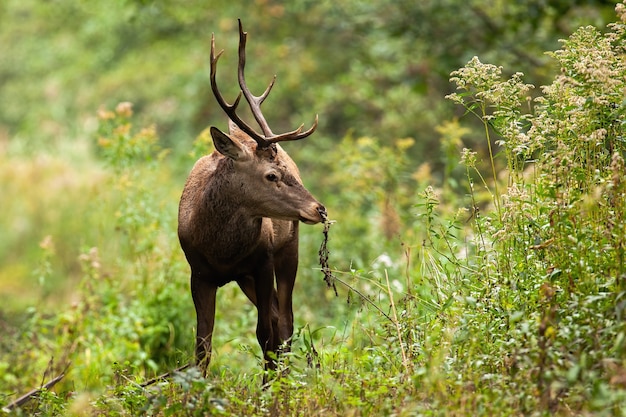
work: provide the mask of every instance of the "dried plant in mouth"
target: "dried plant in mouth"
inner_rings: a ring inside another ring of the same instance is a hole
[[[331,269],[328,262],[329,257],[328,242],[330,226],[335,222],[329,220],[325,212],[320,212],[324,225],[323,234],[324,238],[320,247],[319,252],[319,259],[321,270],[324,275],[324,280],[329,288],[332,288],[334,291],[336,296],[338,296],[337,287],[336,289],[335,280],[336,279],[332,274]]]
[[[320,215],[324,224],[323,234],[324,238],[319,250],[319,261],[321,266],[321,270],[324,275],[324,280],[329,288],[332,288],[337,298],[338,296],[338,292],[336,286],[336,282],[338,282],[347,288],[351,293],[355,293],[363,300],[375,308],[382,316],[395,323],[393,319],[387,314],[375,303],[372,300],[357,289],[353,287],[349,284],[333,275],[328,262],[329,257],[328,242],[329,230],[334,221],[329,220],[325,211],[323,212],[320,211]],[[347,296],[350,297],[350,292]]]

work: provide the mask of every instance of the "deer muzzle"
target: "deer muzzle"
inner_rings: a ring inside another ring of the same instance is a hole
[[[322,222],[326,219],[327,215],[326,208],[322,204],[318,203],[312,207],[311,206],[311,210],[303,211],[300,216],[300,219],[303,223],[313,225]]]

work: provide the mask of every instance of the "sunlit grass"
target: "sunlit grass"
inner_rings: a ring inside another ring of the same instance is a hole
[[[107,214],[99,210],[96,202],[106,191],[106,174],[97,163],[90,164],[66,158],[58,154],[37,154],[27,157],[0,151],[0,191],[3,213],[0,217],[0,228],[2,232],[0,239],[0,294],[4,307],[8,309],[44,301],[50,296],[54,298],[61,296],[65,299],[71,288],[78,281],[80,270],[77,257],[79,248],[84,245],[96,244],[100,236],[99,224]],[[89,153],[83,153],[82,158],[90,159]],[[61,300],[53,299],[51,303],[56,304]]]

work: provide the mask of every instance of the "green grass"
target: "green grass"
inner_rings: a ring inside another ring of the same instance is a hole
[[[0,185],[4,201],[1,283],[7,291],[0,319],[0,405],[8,405],[19,395],[68,370],[63,380],[9,415],[253,415],[449,415],[626,415],[626,354],[624,316],[626,228],[626,122],[623,6],[617,8],[620,20],[604,34],[593,28],[581,28],[551,55],[561,67],[552,84],[538,89],[524,83],[521,73],[507,78],[501,68],[474,59],[452,76],[458,92],[448,96],[477,118],[487,143],[485,154],[460,148],[464,136],[477,135],[454,120],[440,124],[449,182],[455,178],[456,161],[466,170],[465,183],[430,183],[427,166],[412,167],[405,154],[414,141],[403,138],[385,146],[375,138],[343,138],[348,154],[332,153],[320,161],[320,171],[302,175],[335,219],[328,244],[339,297],[326,287],[315,256],[322,240],[321,227],[302,227],[300,271],[295,293],[296,325],[292,353],[283,356],[270,384],[264,389],[260,350],[254,338],[256,312],[234,285],[220,289],[213,361],[206,379],[193,367],[144,387],[147,380],[192,360],[195,318],[187,281],[188,269],[176,238],[176,204],[184,179],[175,174],[170,153],[159,148],[156,129],[133,126],[132,110],[124,103],[112,111],[101,111],[96,150],[81,146],[73,154],[26,158],[10,148],[0,152]],[[194,154],[208,150],[206,135],[199,135]]]

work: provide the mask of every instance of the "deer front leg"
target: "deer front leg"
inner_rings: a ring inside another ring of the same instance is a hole
[[[209,365],[212,347],[211,344],[214,326],[217,286],[210,283],[206,277],[192,272],[191,279],[191,291],[196,311],[197,319],[196,352],[196,362],[202,371],[205,377]]]
[[[275,369],[276,365],[273,356],[277,353],[277,349],[279,345],[278,336],[274,330],[274,326],[272,322],[272,310],[276,310],[274,305],[275,295],[273,269],[271,262],[267,262],[267,264],[260,268],[255,279],[256,304],[258,312],[258,319],[256,332],[257,338],[263,352],[265,363],[265,369]],[[274,355],[270,354],[272,351]]]

